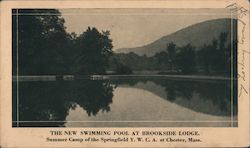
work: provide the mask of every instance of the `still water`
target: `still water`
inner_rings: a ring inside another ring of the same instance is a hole
[[[13,103],[13,112],[13,116],[14,126],[48,126],[89,127],[93,126],[108,127],[116,127],[129,126],[133,127],[140,126],[150,127],[154,126],[163,127],[180,126],[184,127],[193,126],[237,126],[237,103],[235,95],[232,97],[230,81],[200,81],[178,80],[143,78],[117,79],[93,80],[84,79],[78,80],[71,80],[65,81],[61,80],[51,81],[26,81],[18,82],[18,93],[13,88],[13,99],[18,94],[18,104]]]

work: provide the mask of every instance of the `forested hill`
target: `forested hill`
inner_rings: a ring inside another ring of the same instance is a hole
[[[221,32],[226,32],[228,33],[227,42],[228,43],[230,38],[231,26],[231,19],[218,19],[214,20],[211,20],[192,25],[176,32],[172,34],[164,36],[150,44],[140,47],[133,48],[129,48],[117,49],[116,52],[119,53],[126,53],[133,52],[139,55],[143,55],[152,56],[162,51],[166,51],[167,43],[172,42],[173,42],[178,46],[183,46],[189,43],[196,47],[199,47],[205,44],[211,44],[213,39],[214,39],[218,38]],[[232,23],[235,24],[237,23]]]

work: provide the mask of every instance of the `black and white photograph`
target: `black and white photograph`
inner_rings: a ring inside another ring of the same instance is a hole
[[[81,8],[41,9],[36,8],[28,9],[18,9],[12,8],[12,19],[12,127],[143,127],[238,127],[237,46],[238,39],[237,30],[237,15],[226,8],[197,9],[153,8]]]

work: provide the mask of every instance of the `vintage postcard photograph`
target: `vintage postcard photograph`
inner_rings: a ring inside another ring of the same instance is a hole
[[[234,127],[238,127],[237,70],[237,18],[235,13],[226,8],[222,9],[143,9],[123,8],[117,9],[111,8],[101,9],[74,8],[70,9],[12,9],[12,127],[19,127]]]
[[[249,81],[249,2],[244,0],[188,0],[97,0],[91,1],[87,0],[61,1],[48,0],[44,1],[34,0],[21,1],[9,0],[0,2],[0,71],[0,147],[8,148],[19,147],[122,147],[249,147],[250,143],[249,96],[250,92]]]

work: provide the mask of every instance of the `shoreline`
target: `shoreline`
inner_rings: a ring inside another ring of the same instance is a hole
[[[99,80],[118,79],[138,79],[136,78],[143,79],[170,79],[189,80],[223,80],[221,81],[230,80],[237,80],[236,78],[232,78],[224,76],[214,76],[194,75],[158,75],[160,74],[154,75],[156,74],[151,75],[147,74],[148,75],[136,75],[132,74],[134,75],[28,75],[16,76],[12,76],[12,81],[21,81],[47,81],[66,80],[64,81],[71,80],[79,80],[83,79],[94,80]]]

